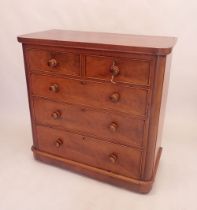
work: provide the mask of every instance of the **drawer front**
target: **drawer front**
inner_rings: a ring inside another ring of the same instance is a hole
[[[140,177],[141,152],[137,150],[123,146],[121,146],[108,142],[104,142],[91,138],[72,133],[45,127],[41,126],[37,126],[37,134],[38,146],[40,150],[59,156],[82,163],[99,168],[119,174],[129,177],[138,178]]]
[[[80,104],[89,105],[98,108],[112,109],[113,110],[120,111],[136,115],[140,115],[144,116],[146,113],[146,106],[147,90],[144,89],[130,88],[109,84],[96,83],[91,81],[84,82],[79,80],[66,79],[55,77],[48,76],[32,75],[31,78],[31,88],[32,94],[58,100],[63,101]]]
[[[143,140],[144,120],[135,119],[115,113],[103,112],[94,110],[86,107],[67,104],[58,103],[49,101],[43,99],[35,98],[34,101],[35,115],[37,123],[42,124],[53,126],[57,126],[65,129],[79,131],[100,138],[105,139],[112,142],[121,144],[129,146],[141,146]]]
[[[118,58],[99,56],[86,56],[86,76],[92,78],[94,78],[111,81],[112,75],[114,75],[114,81],[120,82],[124,82],[134,84],[145,85],[149,85],[150,67],[150,61],[132,59],[124,58]]]
[[[75,76],[80,75],[80,55],[78,54],[60,52],[56,52],[44,50],[34,49],[30,49],[26,51],[27,61],[30,70],[37,71],[44,71],[51,72],[59,74],[71,75]]]

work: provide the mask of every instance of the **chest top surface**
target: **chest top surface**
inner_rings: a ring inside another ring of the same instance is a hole
[[[176,42],[176,37],[151,36],[137,35],[121,34],[107,33],[95,32],[75,31],[61,30],[53,29],[51,30],[33,33],[28,34],[19,36],[18,39],[19,42],[30,44],[37,44],[59,46],[72,47],[90,49],[95,49],[121,51],[125,51],[139,53],[152,54],[165,55],[170,53],[172,49]]]

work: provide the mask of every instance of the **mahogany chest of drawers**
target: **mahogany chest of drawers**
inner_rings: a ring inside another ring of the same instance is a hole
[[[41,161],[63,167],[82,174],[122,187],[139,192],[145,193],[150,191],[153,183],[162,149],[160,145],[161,134],[167,91],[171,52],[176,40],[172,37],[159,37],[87,32],[56,30],[47,31],[29,34],[18,37],[18,41],[23,45],[24,58],[33,136],[33,144],[32,148],[35,158]]]

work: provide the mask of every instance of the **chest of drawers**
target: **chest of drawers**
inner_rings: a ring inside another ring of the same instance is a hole
[[[25,67],[33,136],[33,144],[32,149],[35,159],[55,165],[122,187],[139,192],[145,193],[150,191],[154,180],[161,152],[161,134],[167,91],[171,52],[177,39],[170,37],[161,37],[126,35],[105,33],[83,32],[56,30],[51,30],[24,35],[18,37],[18,41],[22,43],[23,48]]]

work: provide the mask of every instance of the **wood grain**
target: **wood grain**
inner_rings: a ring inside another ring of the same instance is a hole
[[[135,115],[139,115],[144,116],[146,115],[146,103],[148,91],[144,89],[129,88],[107,84],[81,80],[66,79],[54,76],[46,76],[31,74],[31,94],[38,96],[45,97],[62,101],[80,104],[87,105],[99,108],[102,107],[102,108],[111,109],[128,113]],[[117,93],[121,96],[117,102],[112,101],[111,97],[115,93]],[[56,92],[50,91],[50,86],[54,85],[55,83],[58,87],[60,89]]]
[[[155,177],[161,153],[161,142],[169,75],[172,48],[176,42],[176,38],[170,37],[139,36],[133,35],[54,30],[40,32],[19,36],[18,41],[23,43],[24,60],[32,128],[33,138],[33,152],[35,158],[43,162],[66,168],[115,185],[139,192],[146,193],[151,190]]]
[[[141,152],[132,148],[121,146],[107,142],[101,141],[88,137],[59,130],[38,126],[37,127],[37,134],[39,149],[46,152],[72,160],[109,171],[117,174],[121,174],[129,177],[138,178],[140,177],[140,170]],[[57,139],[62,139],[63,143],[60,147],[56,147],[55,143],[56,143]],[[114,163],[110,160],[110,156],[113,154],[117,156],[117,161],[116,159]]]
[[[92,32],[74,31],[58,30],[55,29],[47,31],[39,32],[23,35],[18,37],[18,41],[23,43],[32,44],[47,45],[56,46],[73,47],[88,49],[104,50],[111,51],[109,50],[120,51],[134,52],[136,53],[165,55],[170,53],[172,49],[176,42],[176,37],[149,36],[139,35],[121,34],[105,33]]]
[[[61,103],[54,102],[37,98],[34,98],[34,106],[36,121],[37,123],[45,125],[60,127],[67,130],[70,130],[79,132],[105,140],[123,145],[138,147],[142,147],[144,130],[144,120],[134,119],[126,115],[121,115],[117,113],[105,112],[100,112],[100,110],[95,110],[85,106],[80,106],[71,104]],[[55,118],[51,115],[57,112],[61,113],[60,114],[59,118]],[[110,127],[114,123],[118,126],[114,131]]]
[[[115,57],[97,56],[86,56],[86,76],[90,78],[95,78],[105,80],[110,80],[113,74],[110,70],[111,70],[113,63],[118,67],[119,71],[118,75],[115,76],[114,79],[115,82],[124,82],[133,84],[144,85],[149,85],[150,71],[150,62],[142,60],[131,59],[119,58]]]
[[[68,75],[79,76],[80,74],[80,55],[78,54],[68,53],[64,52],[52,51],[33,49],[31,49],[26,51],[27,61],[30,70],[33,71],[43,71],[52,72],[58,74]],[[56,65],[52,66],[51,67],[49,63],[52,59],[56,61]]]

